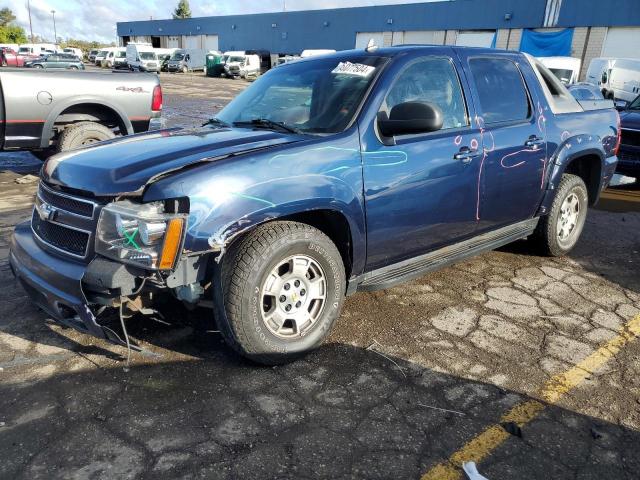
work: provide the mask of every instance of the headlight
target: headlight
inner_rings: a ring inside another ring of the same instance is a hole
[[[164,203],[158,202],[139,204],[128,201],[119,201],[107,205],[101,212],[97,229],[95,251],[100,254],[119,261],[154,270],[170,270],[175,266],[183,240],[186,214],[164,213]]]

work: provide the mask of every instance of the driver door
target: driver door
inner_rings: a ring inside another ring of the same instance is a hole
[[[402,66],[394,68],[396,72],[377,115],[387,115],[393,106],[406,102],[428,102],[441,108],[444,118],[443,128],[435,132],[397,136],[393,139],[382,139],[374,119],[362,137],[365,197],[367,212],[367,270],[371,271],[430,251],[473,235],[476,228],[479,197],[478,177],[482,148],[479,132],[470,122],[473,112],[466,100],[469,96],[462,76],[458,74],[457,60],[448,48],[442,48],[443,53],[409,59]]]

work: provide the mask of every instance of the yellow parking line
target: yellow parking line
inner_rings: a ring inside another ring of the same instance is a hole
[[[619,352],[625,345],[640,336],[640,315],[637,315],[623,326],[619,334],[569,370],[554,376],[546,383],[539,392],[539,396],[549,404],[555,404],[567,393],[578,386],[589,376]],[[461,478],[462,472],[460,468],[463,462],[473,461],[479,463],[511,436],[499,423],[490,426],[451,455],[447,461],[436,465],[422,476],[422,480],[457,480]],[[528,400],[515,406],[501,417],[500,422],[513,422],[522,427],[532,421],[545,408],[545,404],[536,400]]]

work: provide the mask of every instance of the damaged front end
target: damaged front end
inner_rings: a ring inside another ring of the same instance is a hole
[[[136,199],[91,198],[55,188],[42,182],[39,187],[31,220],[16,226],[11,245],[10,262],[12,270],[34,302],[61,324],[120,345],[130,346],[122,317],[132,313],[155,314],[159,302],[174,298],[188,305],[198,305],[204,293],[203,284],[211,264],[212,252],[190,255],[182,249],[188,220],[189,201],[185,198],[140,204]],[[112,321],[114,312],[119,314],[123,332]]]

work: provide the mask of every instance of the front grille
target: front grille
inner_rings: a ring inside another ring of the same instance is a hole
[[[90,218],[93,217],[95,203],[81,200],[56,192],[41,184],[40,183],[38,194],[43,201],[55,207],[72,213]]]
[[[621,143],[624,145],[636,146],[640,146],[640,131],[624,129],[624,127],[621,131]]]
[[[58,249],[76,256],[81,257],[85,257],[90,236],[88,233],[79,231],[56,223],[41,219],[35,208],[32,217],[32,228],[35,234],[44,242]]]

